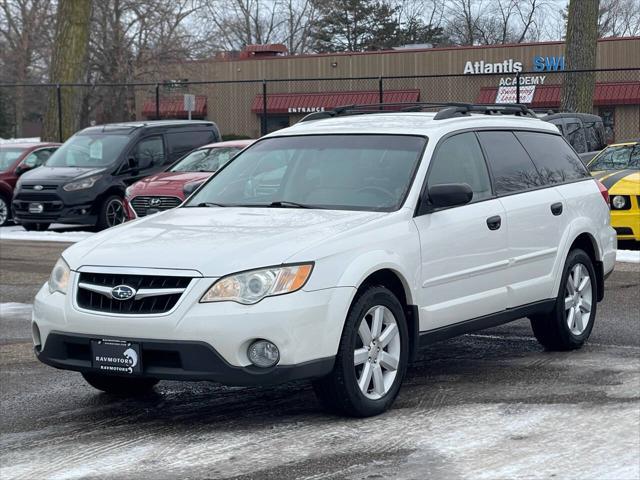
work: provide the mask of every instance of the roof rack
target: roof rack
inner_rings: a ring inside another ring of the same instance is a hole
[[[506,115],[525,116],[537,118],[536,114],[524,104],[506,104],[502,103],[490,104],[477,104],[454,102],[442,102],[438,103],[426,102],[402,102],[396,103],[356,104],[336,107],[332,110],[311,113],[303,118],[301,122],[344,116],[355,115],[400,112],[418,112],[428,109],[441,108],[434,117],[434,121],[464,116],[468,116],[472,113],[481,113],[487,115]]]

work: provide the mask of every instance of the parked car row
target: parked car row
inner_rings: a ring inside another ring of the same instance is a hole
[[[164,170],[193,149],[209,143],[220,141],[221,136],[215,123],[206,121],[157,121],[114,124],[87,128],[77,133],[56,149],[43,166],[23,174],[15,167],[12,172],[15,188],[12,205],[14,219],[28,230],[45,230],[52,223],[91,225],[104,229],[124,222],[127,218],[127,208],[125,204],[125,193],[127,188],[136,181]],[[9,158],[16,153],[11,153],[12,146],[3,148]],[[43,155],[40,147],[34,152]]]

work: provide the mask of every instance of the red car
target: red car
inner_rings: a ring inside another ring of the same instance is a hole
[[[186,196],[184,192],[185,185],[193,183],[202,183],[235,156],[238,152],[255,142],[255,140],[235,140],[205,145],[191,152],[163,172],[144,178],[127,188],[125,198],[125,209],[129,220],[176,207],[183,202]]]
[[[9,220],[11,216],[11,211],[10,207],[14,189],[19,176],[27,171],[40,166],[44,164],[55,150],[61,145],[57,143],[24,142],[26,143],[4,143],[0,144],[0,226],[5,225]]]

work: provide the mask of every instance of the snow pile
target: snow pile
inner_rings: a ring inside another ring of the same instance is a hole
[[[616,261],[620,262],[631,263],[636,263],[640,264],[640,250],[617,250]]]
[[[13,226],[9,227],[4,227],[0,228],[0,240],[42,241],[75,243],[92,235],[92,232],[80,231],[68,231],[60,232],[52,230],[49,230],[41,232],[28,232],[21,226]]]

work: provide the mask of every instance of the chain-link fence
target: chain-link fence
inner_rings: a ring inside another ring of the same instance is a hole
[[[42,135],[42,124],[57,125],[43,136],[63,140],[74,132],[64,130],[64,125],[72,125],[71,131],[95,124],[163,119],[206,119],[215,121],[227,138],[254,137],[294,124],[309,113],[331,109],[341,105],[360,104],[422,102],[523,103],[540,112],[559,111],[564,85],[568,78],[594,79],[593,112],[603,117],[610,141],[640,135],[640,68],[606,69],[607,70],[498,73],[488,74],[421,75],[336,78],[297,78],[257,80],[191,81],[175,80],[157,83],[147,82],[126,84],[0,85],[0,95],[14,99],[21,98],[21,109],[33,132]],[[190,111],[185,108],[185,96],[195,96]],[[70,115],[73,121],[65,121],[65,115]],[[72,90],[75,95],[65,95]]]

